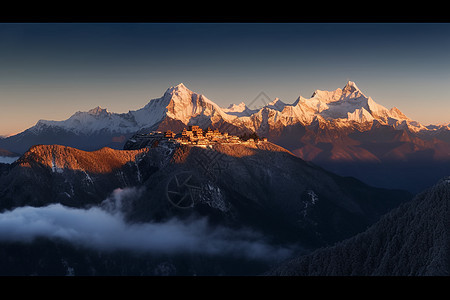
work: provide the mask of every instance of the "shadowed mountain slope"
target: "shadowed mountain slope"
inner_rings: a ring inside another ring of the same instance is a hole
[[[320,249],[308,255],[295,258],[270,271],[269,275],[332,276],[365,275],[386,276],[441,276],[450,274],[449,254],[449,224],[450,178],[448,177],[441,180],[434,186],[416,196],[413,200],[388,213],[366,231],[352,238],[338,243],[332,247]]]

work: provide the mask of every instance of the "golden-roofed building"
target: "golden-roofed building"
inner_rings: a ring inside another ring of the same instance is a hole
[[[167,138],[173,138],[175,137],[175,133],[170,130],[164,132],[164,137]]]

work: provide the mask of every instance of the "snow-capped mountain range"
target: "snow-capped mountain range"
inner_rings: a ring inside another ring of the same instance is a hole
[[[413,131],[418,131],[426,128],[418,122],[413,121],[404,115],[400,110],[395,107],[388,109],[377,103],[370,97],[365,96],[359,89],[354,82],[349,81],[343,89],[338,88],[334,91],[326,91],[316,90],[310,99],[299,97],[295,103],[293,110],[297,112],[296,116],[302,116],[306,120],[305,124],[310,124],[315,118],[326,121],[338,121],[342,123],[351,123],[352,121],[360,123],[369,122],[376,120],[385,125],[389,125],[395,128],[407,128]]]
[[[16,135],[0,140],[0,148],[21,154],[35,144],[57,144],[90,151],[106,147],[122,149],[127,140],[137,132],[144,133],[153,130],[170,130],[178,132],[190,125],[198,125],[204,129],[208,127],[237,135],[254,132],[287,149],[301,158],[311,161],[342,175],[353,176],[379,186],[390,187],[389,176],[377,176],[387,170],[380,167],[380,172],[375,172],[373,165],[370,173],[362,172],[359,165],[352,172],[348,162],[379,164],[422,162],[426,161],[431,175],[436,172],[436,168],[430,162],[450,161],[450,124],[442,124],[425,126],[409,118],[395,107],[389,109],[377,103],[361,91],[354,82],[348,81],[343,88],[339,88],[333,91],[316,90],[309,99],[300,96],[292,103],[286,103],[277,98],[270,102],[267,98],[254,100],[248,103],[233,104],[226,108],[221,107],[204,95],[191,91],[182,83],[169,88],[160,98],[152,99],[143,108],[125,113],[113,113],[104,108],[97,107],[86,112],[77,112],[66,120],[60,121],[41,120],[34,126]],[[410,171],[399,169],[405,171],[401,175],[406,185],[411,186]],[[441,173],[429,179],[434,181],[446,175],[440,166]],[[346,164],[344,169],[342,163]]]
[[[187,126],[192,119],[200,119],[207,117],[213,123],[220,119],[230,122],[237,118],[226,113],[216,104],[203,95],[192,92],[181,83],[168,89],[161,98],[153,99],[145,106],[140,109],[121,114],[109,112],[105,108],[97,107],[86,112],[77,112],[68,119],[63,121],[54,121],[40,120],[32,129],[36,134],[48,127],[58,127],[77,134],[90,134],[101,131],[126,134],[157,125],[160,122],[166,117],[180,121]]]
[[[129,135],[139,131],[143,132],[153,130],[177,129],[191,125],[216,128],[234,133],[255,132],[259,134],[273,138],[274,130],[278,133],[287,127],[298,126],[312,129],[316,128],[345,131],[352,130],[365,131],[371,129],[374,124],[388,127],[398,130],[406,130],[410,133],[422,133],[434,135],[450,132],[450,124],[432,125],[426,127],[418,122],[410,119],[406,116],[396,107],[389,109],[375,102],[371,97],[366,97],[353,81],[348,81],[344,88],[339,88],[333,91],[316,90],[309,99],[299,96],[292,104],[288,104],[276,98],[271,102],[263,105],[261,109],[250,109],[243,101],[239,104],[233,104],[226,108],[221,107],[203,95],[191,91],[182,83],[167,89],[162,97],[150,100],[143,108],[125,113],[113,113],[104,108],[97,107],[86,112],[77,112],[66,120],[60,121],[39,120],[36,125],[17,135],[2,140],[5,149],[23,153],[33,144],[22,147],[8,147],[8,142],[21,141],[31,138],[26,136],[32,136],[37,143],[68,143],[45,139],[41,142],[39,136],[47,136],[51,133],[59,136],[60,141],[63,134],[75,137],[99,135],[109,138],[110,145],[103,140],[104,145],[99,145],[92,139],[93,149],[105,146],[121,147],[124,141]],[[77,147],[76,142],[68,145]]]
[[[266,127],[285,126],[296,124],[310,125],[315,121],[323,123],[332,123],[342,126],[352,126],[354,122],[361,123],[373,122],[375,120],[384,125],[388,125],[398,129],[408,129],[414,132],[425,130],[436,130],[444,127],[449,130],[448,124],[428,128],[419,123],[408,118],[397,108],[388,109],[377,103],[370,97],[365,96],[359,89],[354,82],[350,81],[344,87],[331,91],[316,90],[311,98],[307,99],[301,96],[291,104],[287,104],[277,98],[258,110],[248,108],[244,102],[233,104],[226,108],[222,108],[203,95],[191,91],[182,83],[167,90],[161,98],[153,99],[141,109],[120,114],[109,112],[105,108],[97,107],[86,112],[77,112],[68,119],[63,121],[55,121],[41,120],[29,130],[38,133],[49,127],[57,127],[78,134],[90,134],[101,131],[124,134],[155,126],[167,117],[181,122],[186,125],[198,124],[203,125],[214,125],[220,122],[226,122],[238,127],[257,132]]]

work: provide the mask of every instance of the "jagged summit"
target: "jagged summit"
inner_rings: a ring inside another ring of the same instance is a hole
[[[348,81],[343,88],[338,88],[334,91],[316,90],[310,99],[306,99],[300,96],[291,106],[298,107],[294,110],[289,110],[289,114],[287,117],[291,118],[293,113],[298,115],[299,120],[304,120],[303,125],[309,125],[315,119],[320,117],[328,122],[332,122],[339,120],[341,126],[351,126],[355,122],[362,124],[370,122],[377,121],[384,125],[388,125],[399,129],[407,127],[409,130],[417,132],[426,128],[418,122],[412,121],[397,108],[388,109],[374,101],[371,97],[366,97],[353,81]]]
[[[179,93],[192,93],[192,91],[187,88],[183,83],[179,83],[178,85],[170,87],[167,89],[166,93],[170,94]]]
[[[287,104],[282,101],[278,98],[275,98],[275,99],[266,105],[266,107],[274,109],[281,112]]]
[[[283,102],[278,98],[276,98],[267,105],[275,105],[284,104],[284,102]]]
[[[364,96],[360,89],[357,87],[356,83],[352,81],[348,81],[345,86],[341,89],[342,88],[339,88],[333,91],[315,90],[312,95],[311,98],[316,98],[323,99],[327,98],[330,103],[330,101],[332,102],[340,100],[347,100],[357,98],[363,96]]]
[[[246,109],[246,104],[243,102],[238,103],[240,104],[230,104],[224,111],[237,112],[241,112]]]
[[[353,92],[358,91],[360,91],[355,82],[351,81],[348,81],[344,88],[343,87],[343,91]]]
[[[109,113],[108,112],[106,108],[104,109],[99,106],[96,107],[88,111],[87,113],[91,115],[100,115],[105,113]]]
[[[240,117],[248,117],[250,116],[258,110],[250,110],[244,102],[242,102],[237,105],[235,104],[231,104],[227,107],[229,108],[221,108],[223,112],[227,114],[228,115]]]
[[[411,120],[408,117],[402,113],[397,107],[392,107],[394,108],[391,108],[390,112],[391,114],[399,119]]]
[[[348,81],[344,88],[342,90],[342,94],[341,99],[344,100],[350,100],[350,101],[355,99],[355,100],[362,97],[363,98],[369,98],[365,96],[357,86],[355,82],[351,81]]]

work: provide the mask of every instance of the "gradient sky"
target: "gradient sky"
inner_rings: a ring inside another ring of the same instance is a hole
[[[299,95],[309,98],[315,89],[332,90],[344,86],[348,80],[354,81],[366,96],[370,96],[378,103],[390,108],[395,106],[411,118],[425,124],[450,122],[450,23],[208,23],[0,23],[0,135],[17,133],[34,125],[39,119],[64,120],[77,111],[86,111],[97,106],[119,113],[141,108],[151,99],[161,97],[167,88],[182,82],[190,89],[204,95],[221,106],[242,102],[249,104],[262,91],[272,99],[277,97],[287,103],[293,103]]]

